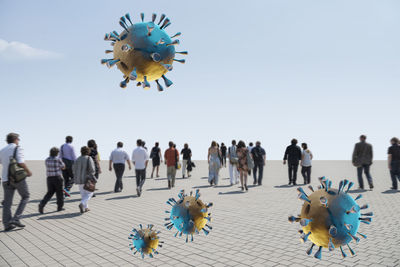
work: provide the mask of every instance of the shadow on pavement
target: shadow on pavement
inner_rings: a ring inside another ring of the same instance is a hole
[[[167,180],[169,178],[155,178],[154,180],[158,181],[161,180]]]
[[[113,193],[113,191],[107,191],[105,192],[98,192],[100,193],[96,192],[94,193],[97,195],[105,195]]]
[[[356,189],[354,190],[349,190],[348,193],[363,193],[368,191],[364,189]]]
[[[118,200],[132,198],[136,198],[139,196],[135,195],[128,195],[126,196],[121,196],[105,199],[106,200]]]
[[[220,185],[214,187],[219,188],[231,187],[231,185],[227,184],[229,185]]]
[[[23,215],[22,214],[21,219],[31,218],[32,217],[39,216],[42,214],[38,213],[31,213],[33,214]],[[47,212],[44,214],[50,214],[58,212],[59,211],[54,210],[54,211]]]
[[[56,215],[44,216],[37,219],[39,220],[56,219],[58,219],[73,218],[81,215],[81,213],[80,212],[76,212],[74,213],[67,213]]]
[[[131,176],[123,176],[123,178],[135,178],[137,176],[133,175]]]
[[[238,194],[242,194],[246,192],[243,191],[231,191],[227,192],[219,192],[219,195],[225,195]]]
[[[285,185],[274,186],[274,188],[291,188],[295,186],[293,185],[283,184]]]
[[[169,188],[168,187],[164,187],[162,188],[154,188],[146,189],[146,191],[158,191],[165,190],[169,190]]]
[[[191,188],[208,188],[212,186],[209,185],[203,185],[199,186],[194,186]]]
[[[399,193],[400,191],[393,189],[388,189],[390,190],[383,191],[382,194],[392,194]]]
[[[22,228],[14,228],[14,229],[10,231],[6,231],[4,230],[0,231],[0,233],[9,233],[18,231],[24,229]]]

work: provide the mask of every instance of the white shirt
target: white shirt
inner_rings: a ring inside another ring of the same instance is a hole
[[[109,159],[115,164],[124,164],[125,162],[125,161],[129,160],[129,156],[128,153],[121,148],[117,148],[112,151],[112,152]]]
[[[303,150],[302,155],[303,155],[302,166],[306,167],[310,167],[311,165],[311,161],[312,161],[311,157],[312,153],[311,151],[307,149],[308,150]]]
[[[148,161],[149,157],[149,156],[146,150],[142,147],[137,147],[137,148],[133,150],[132,157],[132,161],[135,165],[135,169],[140,170],[142,170],[146,168],[145,162]]]
[[[255,146],[248,146],[247,148],[249,152],[250,154],[251,152],[254,147]]]
[[[13,144],[9,144],[1,150],[0,151],[0,164],[2,164],[2,178],[3,182],[9,181],[8,180],[8,171],[10,160],[10,159],[13,155],[16,145],[17,144],[11,143]],[[23,150],[20,146],[17,150],[16,157],[17,163],[24,163],[24,159]]]

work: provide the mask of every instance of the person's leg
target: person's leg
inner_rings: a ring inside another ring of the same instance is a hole
[[[142,192],[142,189],[146,179],[146,169],[142,169],[144,170],[141,170],[141,178],[140,189]]]
[[[44,197],[39,204],[40,208],[44,208],[45,206],[55,193],[55,189],[52,178],[54,177],[47,177],[46,181],[47,183],[47,191]]]
[[[253,180],[254,178],[253,184],[256,185],[257,183],[257,172],[258,164],[256,163],[254,164],[253,173]]]
[[[21,197],[21,199],[13,218],[14,223],[15,222],[19,222],[21,216],[29,200],[30,195],[28,185],[25,178],[25,180],[22,181],[18,183],[16,187],[17,191]]]
[[[229,170],[230,180],[230,184],[233,185],[234,183],[234,178],[233,174],[234,176],[233,171],[234,165],[230,163],[229,164]]]
[[[307,183],[310,184],[311,182],[311,168],[313,167],[309,166],[307,170]]]
[[[392,167],[394,167],[392,163],[391,167],[390,174],[392,182],[392,189],[396,189],[397,191],[398,187],[398,183],[396,175],[396,170]]]
[[[239,182],[239,177],[240,173],[237,167],[237,165],[234,165],[234,170],[235,180],[235,184],[238,184]]]
[[[299,166],[298,164],[294,164],[293,167],[293,180],[292,180],[294,185],[298,184],[295,182],[297,182],[297,178],[298,166]]]
[[[118,192],[120,187],[119,180],[119,169],[118,164],[113,164],[114,171],[116,176],[116,180],[114,188],[114,192]]]
[[[307,167],[301,166],[301,174],[304,180],[304,184],[307,184],[307,180],[306,171]]]
[[[159,165],[157,165],[156,168],[156,176],[159,177]]]
[[[288,163],[288,172],[289,182],[289,186],[292,182],[292,164]]]
[[[258,167],[259,171],[258,180],[258,185],[262,185],[263,173],[264,166],[261,162],[261,165],[260,163]]]
[[[357,167],[357,176],[359,184],[359,188],[362,189],[364,189],[363,179],[362,174],[363,168],[361,167]]]
[[[366,176],[370,189],[373,189],[374,188],[373,184],[373,180],[370,174],[370,165],[364,165],[363,168],[364,168],[364,172]]]
[[[182,160],[182,177],[185,178],[186,170],[187,160]]]
[[[244,171],[240,170],[239,173],[240,173],[240,177],[241,187],[243,191],[244,189]]]
[[[62,177],[59,176],[54,178],[54,190],[56,194],[57,202],[57,206],[59,211],[63,208],[64,204],[63,189],[63,181]]]
[[[12,221],[11,207],[12,205],[15,188],[8,184],[8,182],[3,182],[3,187],[4,197],[3,204],[2,221],[5,229],[7,229]]]
[[[176,171],[176,169],[173,165],[172,167],[172,187],[175,187]]]

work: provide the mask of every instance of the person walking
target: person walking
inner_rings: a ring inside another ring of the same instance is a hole
[[[132,157],[132,161],[135,167],[136,178],[137,192],[138,197],[140,197],[142,193],[142,189],[145,182],[146,176],[146,169],[148,164],[149,156],[146,149],[143,147],[142,142],[139,138],[137,141],[137,147],[134,151],[133,149]]]
[[[263,173],[264,167],[266,163],[266,154],[265,150],[261,147],[261,142],[257,141],[255,146],[251,151],[252,156],[254,161],[253,176],[254,180],[253,184],[256,185],[257,183],[260,187],[262,185]],[[258,179],[257,176],[257,170],[258,172]]]
[[[168,188],[170,189],[174,187],[175,187],[175,183],[176,171],[178,167],[179,153],[174,146],[174,144],[171,140],[169,143],[169,148],[165,151],[164,155],[165,163],[167,166],[167,170]]]
[[[73,185],[74,178],[73,176],[73,172],[72,168],[75,160],[76,160],[76,155],[74,147],[72,146],[73,138],[72,136],[68,136],[67,135],[65,144],[63,144],[60,148],[60,157],[64,163],[65,164],[65,168],[62,172],[64,181],[64,194],[66,197],[70,197],[70,191]]]
[[[231,186],[235,184],[238,184],[239,174],[237,167],[238,165],[237,149],[235,140],[232,140],[232,145],[228,150],[229,166],[230,182]]]
[[[3,190],[3,195],[4,199],[2,203],[2,222],[4,226],[4,231],[10,231],[17,227],[23,228],[25,225],[21,223],[21,217],[30,196],[28,185],[26,179],[24,179],[17,183],[12,183],[9,179],[9,167],[11,159],[15,159],[17,165],[25,170],[27,177],[32,176],[32,173],[24,162],[23,149],[19,145],[20,139],[18,133],[10,133],[6,136],[7,146],[0,150],[0,163],[2,166],[2,174],[1,174]],[[12,215],[11,209],[15,191],[17,191],[21,198],[21,199],[13,217]]]
[[[90,157],[92,158],[95,165],[95,176],[97,180],[99,178],[99,174],[101,174],[100,157],[98,152],[98,148],[95,140],[92,139],[88,141],[87,146],[89,147],[90,151]]]
[[[399,139],[395,137],[394,136],[391,140],[391,145],[388,149],[388,165],[390,172],[392,182],[392,186],[391,189],[396,190],[398,190],[398,181],[400,181],[400,148]]]
[[[220,147],[221,152],[222,164],[222,166],[226,167],[226,162],[227,152],[227,148],[224,143],[221,143],[221,149]]]
[[[250,155],[249,151],[246,147],[245,143],[243,141],[239,141],[237,148],[238,166],[238,168],[240,175],[241,188],[243,192],[244,190],[248,191],[247,182],[249,168],[248,164]]]
[[[151,178],[153,178],[154,170],[156,170],[156,177],[159,177],[159,171],[160,163],[162,162],[162,158],[161,149],[159,148],[159,144],[157,141],[152,149],[150,155],[151,160],[152,158],[152,163],[153,167],[152,169]]]
[[[289,185],[294,184],[292,185],[297,185],[296,181],[297,179],[297,174],[299,163],[301,159],[301,154],[302,156],[301,150],[299,146],[297,146],[297,139],[292,139],[291,141],[291,145],[290,145],[286,148],[283,160],[283,164],[285,165],[287,161],[288,167]]]
[[[65,169],[65,165],[62,160],[58,157],[59,153],[59,149],[56,147],[51,148],[49,157],[45,161],[46,170],[47,178],[47,192],[44,197],[41,201],[38,208],[40,214],[44,214],[44,208],[50,199],[56,194],[57,202],[57,211],[61,211],[64,210],[63,205],[64,207],[63,185],[62,170]]]
[[[313,155],[311,151],[308,149],[308,145],[306,143],[302,143],[301,146],[303,150],[302,152],[301,163],[301,173],[303,177],[304,181],[304,184],[310,184],[311,180],[311,171]]]
[[[191,163],[192,152],[187,143],[186,144],[185,142],[184,147],[181,151],[182,159],[182,177],[185,178],[185,174],[187,173],[187,177],[191,177],[190,172],[188,166],[188,164],[192,164]]]
[[[117,143],[117,148],[112,151],[109,160],[109,169],[111,172],[114,167],[114,169],[116,177],[116,181],[114,189],[114,193],[121,192],[123,188],[123,184],[122,179],[125,169],[125,162],[127,162],[130,171],[131,169],[131,165],[128,153],[124,150],[123,149],[123,145],[122,141]]]
[[[82,213],[90,211],[88,205],[89,200],[93,197],[93,192],[89,191],[85,189],[85,184],[89,178],[96,183],[97,179],[95,175],[95,165],[93,160],[90,154],[90,148],[84,145],[81,149],[81,156],[77,158],[73,165],[73,169],[74,181],[79,187],[81,198],[81,202],[79,205],[80,212]]]
[[[373,184],[373,180],[370,174],[370,166],[372,165],[373,157],[373,150],[372,145],[366,142],[367,137],[364,135],[360,135],[360,142],[356,143],[354,149],[352,157],[352,161],[353,165],[357,168],[357,173],[359,185],[359,189],[364,189],[364,184],[362,175],[363,171],[367,179],[371,191],[374,187]]]
[[[215,141],[212,141],[211,146],[208,150],[208,158],[207,156],[209,167],[209,178],[208,180],[210,184],[210,186],[214,185],[218,185],[219,174],[219,170],[221,166],[220,153],[220,151]]]

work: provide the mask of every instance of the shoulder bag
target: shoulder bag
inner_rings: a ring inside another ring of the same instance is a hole
[[[14,150],[13,156],[10,159],[9,167],[8,172],[8,178],[10,182],[11,183],[16,184],[26,179],[27,175],[27,173],[24,168],[20,167],[18,164],[16,157],[17,150],[19,146],[16,146]]]
[[[86,181],[83,188],[88,191],[90,192],[94,192],[95,190],[96,181],[94,177],[88,173],[86,176]],[[88,172],[90,161],[90,157],[89,155],[87,162],[87,170]]]

